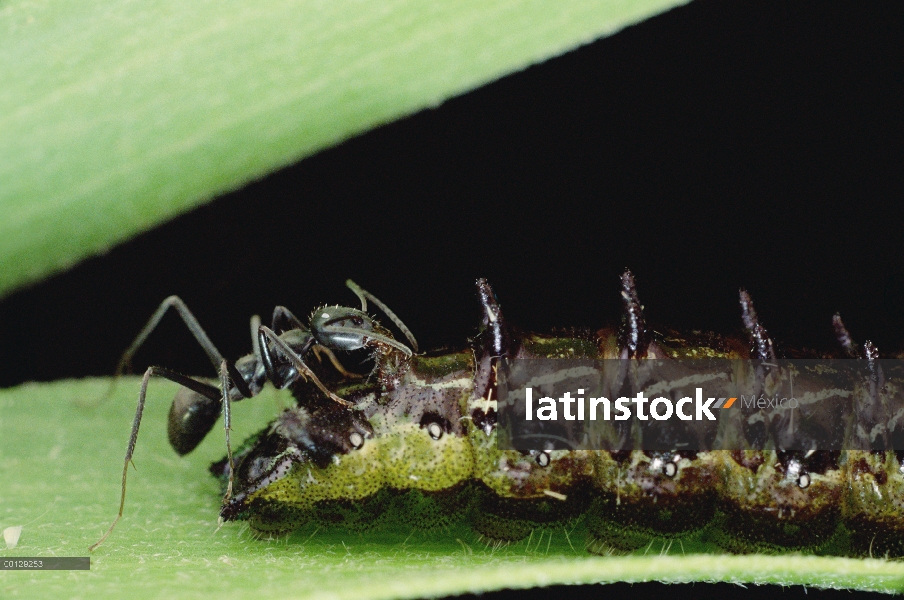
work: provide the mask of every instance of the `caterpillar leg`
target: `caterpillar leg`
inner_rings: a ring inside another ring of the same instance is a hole
[[[902,471],[902,453],[881,452],[849,451],[847,455],[846,471],[848,484],[844,504],[844,529],[849,538],[852,554],[873,557],[904,557],[904,524],[901,517],[904,513],[904,475]]]
[[[646,545],[653,537],[680,538],[702,529],[712,520],[714,512],[714,492],[717,488],[718,472],[713,453],[647,452],[634,451],[621,453],[600,453],[594,471],[595,499],[587,515],[587,525],[591,537],[599,548],[610,547],[617,551],[632,551]]]

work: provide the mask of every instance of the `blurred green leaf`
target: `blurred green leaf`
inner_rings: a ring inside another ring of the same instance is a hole
[[[570,49],[673,6],[685,0],[499,0],[363,1],[274,0],[264,3],[161,0],[72,0],[0,0],[0,296],[99,252],[200,203],[369,128],[437,104],[450,97]],[[307,208],[299,197],[299,214]]]

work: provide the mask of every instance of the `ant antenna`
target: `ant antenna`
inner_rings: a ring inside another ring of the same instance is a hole
[[[361,310],[366,312],[367,308],[367,300],[369,300],[381,310],[398,328],[406,337],[415,353],[419,352],[418,344],[412,333],[405,325],[388,307],[372,294],[359,286],[349,278],[345,284],[358,296],[361,301]]]

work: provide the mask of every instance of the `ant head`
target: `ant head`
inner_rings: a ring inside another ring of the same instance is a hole
[[[374,339],[375,321],[363,311],[354,308],[334,306],[320,308],[312,314],[310,323],[311,331],[319,344],[333,350],[351,351],[363,348],[368,345],[368,341]]]

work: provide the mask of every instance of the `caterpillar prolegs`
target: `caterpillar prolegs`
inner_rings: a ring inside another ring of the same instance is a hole
[[[632,275],[628,271],[620,279],[624,310],[621,328],[553,337],[521,332],[508,324],[487,281],[476,282],[483,316],[481,329],[466,351],[416,354],[382,342],[390,336],[385,329],[371,346],[375,357],[374,377],[357,380],[327,364],[315,369],[318,379],[351,407],[334,401],[313,385],[299,381],[293,388],[298,403],[234,452],[234,490],[224,503],[220,516],[226,520],[246,520],[258,533],[287,533],[310,521],[366,529],[393,519],[426,529],[464,520],[489,541],[516,542],[538,529],[559,527],[583,520],[589,535],[587,548],[594,553],[626,552],[641,548],[655,538],[682,539],[693,534],[732,552],[797,550],[863,556],[904,556],[904,453],[894,451],[904,407],[899,405],[904,377],[896,361],[882,363],[872,344],[855,345],[837,314],[832,321],[844,357],[862,360],[876,375],[861,384],[860,405],[838,418],[850,443],[844,450],[804,450],[784,447],[767,425],[759,433],[775,439],[757,449],[689,450],[680,448],[585,450],[563,449],[527,450],[505,449],[497,444],[501,361],[524,359],[618,359],[623,361],[670,360],[693,357],[774,360],[773,344],[755,313],[749,294],[741,290],[740,303],[747,340],[708,334],[658,334],[647,329]],[[225,458],[210,469],[226,483],[231,471]],[[752,417],[737,427],[751,427]]]

